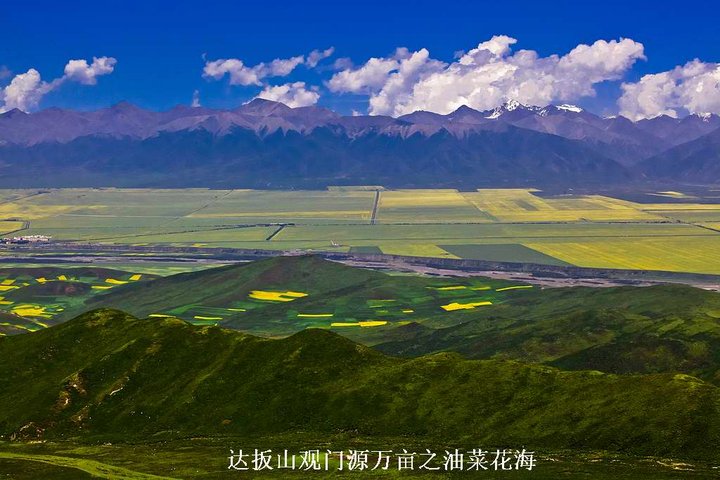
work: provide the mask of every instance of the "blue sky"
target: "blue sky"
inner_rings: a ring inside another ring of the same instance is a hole
[[[46,83],[62,77],[68,60],[108,56],[117,60],[111,73],[81,82],[79,75],[49,86],[32,109],[54,106],[84,109],[100,108],[124,100],[152,109],[166,109],[178,104],[189,104],[196,89],[202,104],[211,107],[234,107],[252,98],[268,87],[304,82],[305,90],[317,93],[317,104],[348,113],[354,110],[365,113],[370,108],[375,113],[401,112],[415,106],[438,110],[457,104],[455,99],[404,98],[428,73],[420,74],[384,106],[368,107],[368,97],[387,96],[387,85],[329,88],[326,82],[343,68],[332,66],[340,58],[350,58],[354,67],[341,63],[346,70],[360,69],[370,57],[390,59],[398,47],[406,47],[409,53],[397,61],[402,62],[413,53],[426,48],[432,60],[452,65],[456,51],[468,51],[498,35],[510,36],[518,41],[511,46],[513,52],[522,49],[534,50],[540,58],[565,55],[579,45],[604,40],[632,39],[644,49],[618,71],[604,73],[610,80],[588,80],[590,73],[579,73],[594,92],[551,93],[549,99],[571,101],[596,112],[610,114],[618,110],[617,100],[622,94],[620,82],[637,82],[645,75],[672,70],[698,57],[704,64],[705,86],[720,58],[720,29],[716,26],[720,9],[709,2],[692,2],[646,1],[516,1],[512,2],[454,1],[433,2],[420,0],[410,2],[376,1],[353,2],[323,1],[285,2],[155,1],[43,1],[6,3],[0,13],[0,87],[6,86],[15,76],[34,68]],[[313,68],[301,64],[287,76],[263,78],[259,85],[231,85],[230,74],[215,79],[202,74],[208,60],[239,59],[248,67],[277,58],[285,59],[334,46],[334,54]],[[680,89],[675,97],[661,100],[662,105],[626,105],[626,111],[648,115],[661,110],[716,109],[716,99],[683,100]],[[505,97],[516,91],[514,85],[506,84],[499,95]],[[691,82],[693,75],[682,73],[674,83]],[[425,72],[444,71],[439,64]],[[459,92],[465,92],[467,85],[458,85]],[[532,78],[536,69],[524,73]],[[421,88],[433,88],[430,81]],[[539,98],[526,91],[529,99]]]

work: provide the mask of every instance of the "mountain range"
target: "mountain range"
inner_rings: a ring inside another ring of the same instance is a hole
[[[674,118],[662,116],[635,122],[621,116],[604,118],[572,105],[527,106],[511,101],[493,110],[479,111],[464,106],[447,115],[419,111],[396,118],[385,116],[343,116],[322,107],[291,108],[279,102],[257,99],[232,110],[179,106],[164,112],[148,111],[125,102],[109,108],[87,112],[51,108],[29,114],[15,109],[0,115],[0,186],[51,187],[76,186],[180,186],[286,188],[319,188],[331,185],[380,184],[391,187],[465,187],[518,185],[588,185],[675,180],[706,184],[719,182],[720,116],[709,114]]]

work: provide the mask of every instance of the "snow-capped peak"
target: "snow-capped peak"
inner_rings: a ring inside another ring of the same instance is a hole
[[[539,116],[544,117],[550,114],[554,110],[578,113],[583,112],[583,109],[577,106],[568,104],[564,104],[557,106],[552,106],[552,105],[545,107],[524,105],[516,100],[508,100],[501,106],[497,107],[487,116],[484,118],[491,119],[496,119],[500,117],[505,113],[517,110],[531,112]]]
[[[489,115],[484,118],[491,119],[496,119],[503,115],[502,114],[506,112],[510,112],[519,109],[528,109],[528,107],[522,104],[516,100],[511,99],[506,101],[503,105],[496,107]]]
[[[496,119],[500,117],[502,115],[503,111],[502,107],[497,107],[491,112],[492,113],[484,118],[491,119]]]
[[[521,103],[516,100],[507,100],[503,106],[503,108],[507,111],[513,111],[521,107],[525,107]]]
[[[569,104],[564,104],[556,106],[557,109],[576,113],[580,113],[584,110],[583,109],[577,106]]]
[[[705,122],[707,122],[711,119],[712,115],[713,114],[708,112],[705,112],[701,113],[696,113],[694,114]]]

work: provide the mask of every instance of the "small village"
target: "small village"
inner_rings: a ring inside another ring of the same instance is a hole
[[[11,245],[28,244],[49,243],[52,238],[51,236],[39,235],[30,235],[26,236],[21,236],[9,238],[4,238],[0,239],[0,245]]]

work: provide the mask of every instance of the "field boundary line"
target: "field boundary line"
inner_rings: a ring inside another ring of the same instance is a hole
[[[691,224],[694,226],[707,230],[718,233],[720,233],[720,229],[715,228],[700,224]]]
[[[223,194],[215,197],[199,207],[186,213],[179,215],[171,217],[172,219],[158,226],[159,227],[165,227],[175,222],[188,217],[215,204],[220,201],[220,199],[224,198],[236,191],[236,189],[232,189],[227,191]]]
[[[24,231],[29,229],[30,227],[30,221],[20,220],[23,224],[21,228],[6,232],[2,233],[2,235],[9,235]]]
[[[267,241],[272,241],[272,239],[278,235],[287,225],[286,224],[282,224],[265,239]]]
[[[373,206],[371,214],[370,223],[371,225],[375,225],[377,220],[377,214],[378,212],[381,192],[378,188],[378,190],[375,190],[375,194]]]
[[[8,200],[0,201],[0,205],[9,204],[11,204],[19,201],[22,200],[36,196],[43,195],[49,193],[46,191],[39,191]]]

